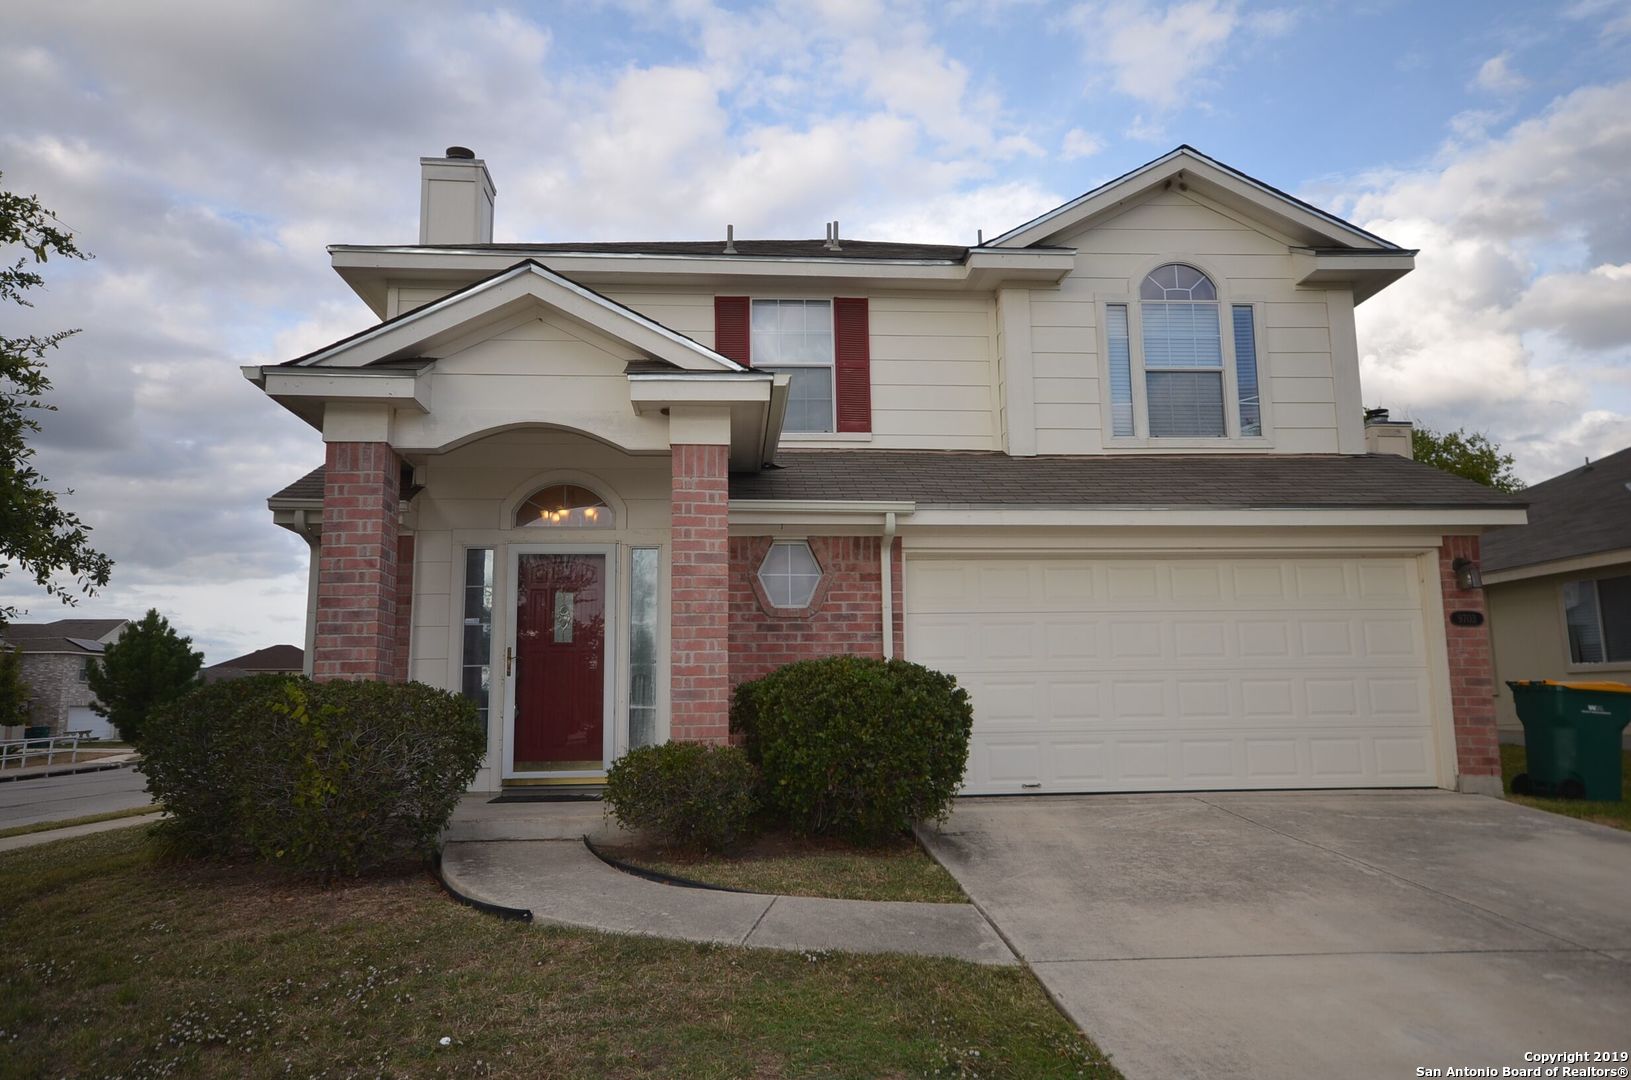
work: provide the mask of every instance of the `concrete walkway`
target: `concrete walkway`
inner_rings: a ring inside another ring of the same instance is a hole
[[[1274,1078],[1414,1076],[1417,1067],[1524,1067],[1526,1052],[1631,1050],[1631,834],[1484,797],[1425,791],[1054,797],[961,800],[945,828],[919,833],[1066,1011],[1130,1079],[1177,1076]]]
[[[160,811],[155,808],[152,813],[41,831],[8,837],[0,838],[0,853],[26,848],[70,838],[141,825],[148,825],[157,821]]]
[[[456,894],[486,903],[529,911],[536,922],[691,941],[802,951],[841,951],[942,956],[988,964],[1016,964],[1011,952],[974,905],[859,901],[730,892],[661,884],[619,871],[592,854],[584,838],[605,840],[618,834],[598,802],[493,804],[474,796],[462,803],[443,842],[442,878]]]

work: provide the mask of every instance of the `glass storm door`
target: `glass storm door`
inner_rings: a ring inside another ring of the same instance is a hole
[[[606,620],[607,556],[599,554],[519,554],[514,729],[514,768],[516,772],[598,770],[604,767]]]

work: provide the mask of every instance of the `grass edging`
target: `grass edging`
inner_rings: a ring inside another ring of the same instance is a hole
[[[121,819],[162,813],[163,807],[157,804],[152,804],[148,806],[107,812],[68,819],[40,822],[0,829],[0,840],[25,835],[30,835]]]
[[[678,887],[751,895],[775,895],[754,892],[754,891],[698,881],[639,866],[619,859],[604,852],[586,837],[582,840],[586,847],[596,858],[617,870],[656,883]]]
[[[448,881],[443,868],[442,849],[438,848],[433,860],[434,875],[444,891],[457,902],[503,920],[530,923],[534,920],[531,909],[511,907],[473,897],[461,891]]]

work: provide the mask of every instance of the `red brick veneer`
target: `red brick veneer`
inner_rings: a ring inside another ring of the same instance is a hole
[[[757,578],[757,571],[774,538],[766,536],[738,536],[730,539],[730,684],[734,685],[761,676],[789,662],[837,654],[882,657],[880,536],[809,537],[808,542],[824,574],[810,605],[801,609],[773,608]],[[895,656],[903,652],[902,578],[901,547],[897,538],[892,555]]]
[[[681,444],[672,446],[671,517],[671,739],[721,744],[728,742],[729,660],[727,649],[728,446],[707,444]]]
[[[1500,777],[1500,770],[1491,643],[1488,625],[1458,626],[1448,620],[1452,611],[1474,611],[1488,615],[1483,590],[1462,590],[1457,586],[1453,564],[1459,557],[1478,563],[1481,545],[1478,536],[1444,536],[1439,551],[1439,573],[1445,611],[1445,630],[1448,659],[1448,672],[1456,750],[1457,774],[1464,777]]]
[[[313,672],[314,679],[375,679],[395,681],[404,677],[398,666],[398,569],[400,460],[388,444],[373,442],[327,444]]]

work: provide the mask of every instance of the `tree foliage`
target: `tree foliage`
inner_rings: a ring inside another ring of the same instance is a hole
[[[38,413],[56,409],[44,399],[51,388],[44,361],[45,355],[77,330],[66,330],[47,334],[0,338],[0,579],[17,567],[48,593],[71,605],[79,594],[89,595],[107,584],[112,563],[89,545],[89,526],[59,504],[59,494],[49,489],[48,480],[33,465],[34,452],[26,440],[40,429]],[[0,263],[0,301],[32,306],[24,293],[45,283],[36,267],[53,255],[75,259],[88,258],[35,196],[22,196],[0,190],[0,247],[25,249],[14,263]],[[0,625],[18,615],[16,607],[0,604]]]
[[[1414,458],[1421,462],[1503,492],[1520,491],[1525,485],[1512,470],[1514,458],[1482,432],[1467,433],[1463,428],[1442,434],[1418,425],[1412,434]]]
[[[203,653],[192,650],[190,637],[181,637],[156,609],[150,609],[140,621],[127,628],[115,642],[107,646],[100,661],[90,661],[87,666],[87,683],[97,699],[92,708],[112,722],[124,740],[139,744],[147,717],[157,708],[182,696],[199,686]]]
[[[30,693],[28,686],[22,681],[20,654],[18,649],[0,644],[0,727],[23,725],[28,722]]]

